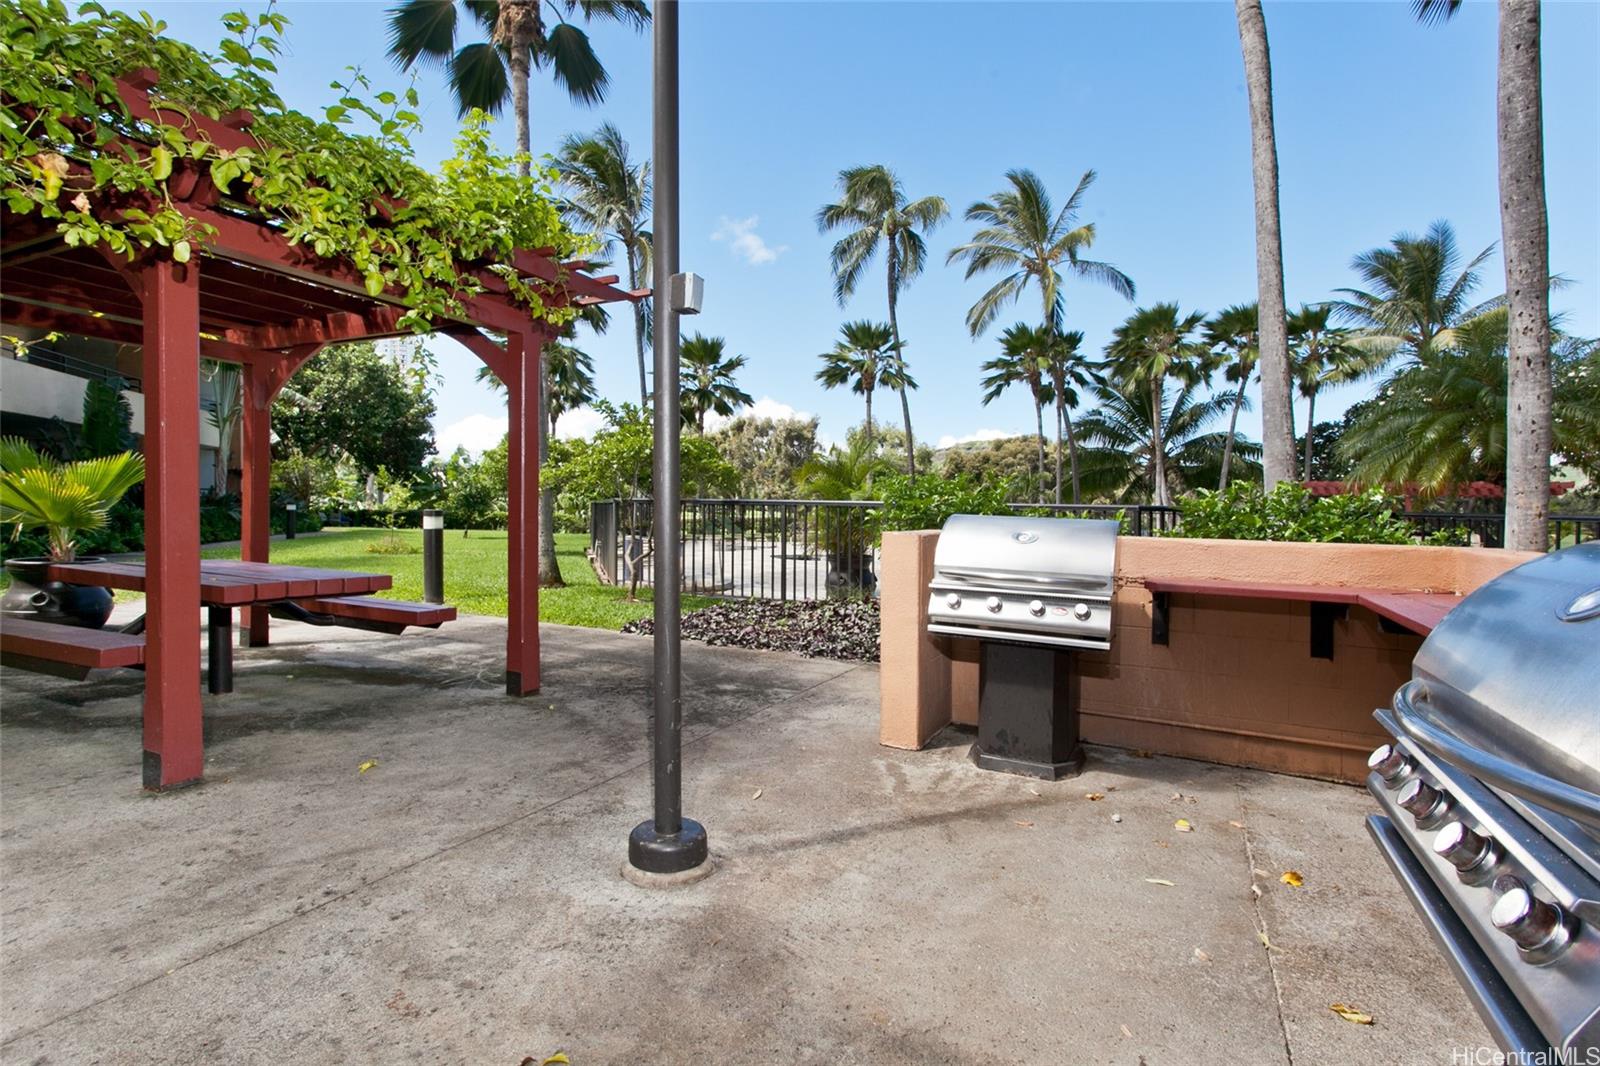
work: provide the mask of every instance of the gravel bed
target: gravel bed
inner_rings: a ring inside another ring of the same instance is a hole
[[[806,657],[875,662],[879,659],[879,609],[876,601],[842,600],[804,602],[771,600],[740,600],[723,602],[682,615],[681,636],[713,645],[794,652]],[[653,622],[649,618],[626,623],[620,630],[625,633],[653,634]]]

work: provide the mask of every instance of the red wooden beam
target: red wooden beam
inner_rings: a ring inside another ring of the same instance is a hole
[[[368,313],[338,312],[324,316],[321,320],[308,319],[285,325],[265,325],[248,329],[230,330],[222,335],[228,342],[255,349],[285,349],[309,344],[316,345],[338,342],[407,335],[412,331],[395,325],[406,310],[388,305],[381,305]]]

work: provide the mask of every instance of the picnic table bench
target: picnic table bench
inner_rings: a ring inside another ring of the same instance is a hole
[[[7,617],[0,621],[0,664],[81,681],[91,669],[142,668],[145,660],[145,639],[143,635],[115,630],[94,629],[35,621],[23,618]]]
[[[1334,622],[1348,616],[1349,607],[1356,604],[1374,612],[1387,632],[1407,632],[1426,636],[1463,597],[1454,594],[1362,587],[1202,579],[1177,579],[1149,578],[1142,583],[1152,594],[1152,644],[1169,644],[1170,598],[1174,593],[1235,598],[1291,600],[1310,604],[1310,656],[1330,660],[1334,657]]]

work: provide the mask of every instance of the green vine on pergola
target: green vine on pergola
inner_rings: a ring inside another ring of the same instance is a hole
[[[210,182],[216,209],[273,226],[287,241],[357,270],[369,295],[396,298],[408,308],[400,326],[422,332],[463,314],[463,301],[485,291],[484,273],[498,275],[509,297],[535,317],[561,323],[574,313],[567,306],[551,306],[507,264],[517,250],[534,250],[559,262],[592,254],[598,244],[566,227],[553,194],[554,172],[534,164],[529,178],[517,174],[518,159],[494,151],[486,116],[477,111],[466,117],[452,156],[433,174],[413,163],[410,138],[420,127],[415,89],[371,94],[367,79],[354,69],[332,87],[339,96],[319,120],[286,108],[269,80],[287,18],[271,8],[254,18],[238,11],[222,17],[227,35],[214,55],[164,36],[165,24],[143,13],[136,17],[86,2],[73,18],[60,0],[9,0],[0,10],[0,201],[14,215],[49,219],[68,246],[100,245],[119,256],[157,255],[183,262],[204,249],[215,231],[178,205],[202,182]],[[130,75],[152,105],[137,117],[127,103]],[[218,139],[207,132],[219,123],[242,136]]]

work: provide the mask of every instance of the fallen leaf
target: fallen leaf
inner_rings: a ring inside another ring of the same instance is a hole
[[[1239,821],[1230,820],[1228,824],[1233,827],[1242,830],[1246,828],[1245,824]]]
[[[1180,792],[1174,792],[1171,797],[1172,800],[1180,800],[1183,798],[1183,794]]]
[[[1259,899],[1263,894],[1259,885],[1252,883],[1250,889],[1253,899]]]
[[[1303,877],[1298,871],[1290,870],[1282,874],[1279,880],[1283,883],[1292,887],[1302,887],[1304,883]]]
[[[1266,932],[1262,931],[1258,931],[1258,939],[1264,947],[1269,950],[1278,950],[1277,946],[1271,943]]]
[[[1023,820],[1016,820],[1014,824],[1023,828],[1033,828],[1035,822]]]
[[[1114,813],[1111,817],[1112,822],[1120,824],[1122,820],[1122,817],[1120,813]]]
[[[1144,878],[1147,883],[1168,887],[1176,887],[1176,883],[1169,880],[1158,878]]]
[[[1085,794],[1085,798],[1090,801],[1099,801],[1105,798],[1104,794],[1099,792],[1090,792]]]
[[[1330,1004],[1329,1009],[1348,1022],[1363,1025],[1374,1025],[1374,1016],[1353,1006],[1338,1003]]]
[[[1031,788],[1031,786],[1028,790],[1032,795],[1037,796],[1042,796],[1041,792],[1036,788]]]
[[[1193,832],[1195,827],[1186,819],[1179,818],[1175,821],[1174,826],[1175,830],[1179,832]]]
[[[763,789],[759,788],[754,791],[751,797],[752,800],[756,800],[760,799],[763,793]]]
[[[363,774],[374,768],[378,765],[378,761],[374,759],[365,761],[358,765],[358,774]]]
[[[1125,1037],[1131,1039],[1133,1036],[1132,1032],[1126,1024],[1121,1024],[1120,1027],[1121,1031]]]
[[[1210,962],[1211,956],[1200,948],[1195,946],[1193,953],[1194,960],[1198,962]]]
[[[1153,753],[1147,750],[1141,749],[1134,749],[1129,753],[1133,756],[1139,758],[1153,758]]]

